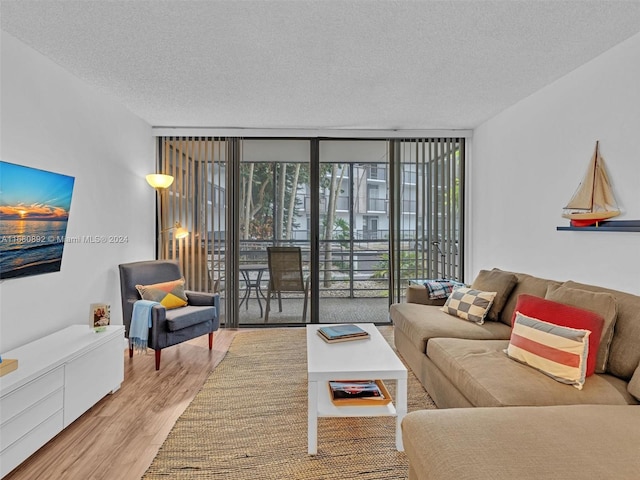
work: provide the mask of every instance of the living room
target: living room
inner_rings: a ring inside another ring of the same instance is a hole
[[[560,213],[582,177],[597,140],[606,159],[612,185],[623,213],[620,220],[640,219],[640,144],[639,129],[640,39],[638,2],[619,2],[606,14],[590,2],[589,7],[611,21],[602,47],[598,47],[600,28],[590,28],[593,43],[587,57],[574,56],[573,64],[558,69],[563,74],[542,79],[536,88],[506,99],[485,118],[473,124],[438,124],[438,119],[415,120],[401,128],[408,131],[470,130],[466,201],[465,278],[470,283],[480,270],[496,267],[561,280],[574,280],[640,295],[640,256],[637,232],[556,231],[556,227],[569,224]],[[0,352],[5,352],[76,323],[84,323],[90,302],[103,301],[111,305],[112,323],[121,323],[118,264],[155,257],[156,229],[155,192],[143,181],[146,174],[156,170],[156,141],[154,127],[167,126],[149,123],[108,92],[108,86],[87,83],[13,35],[9,20],[38,29],[38,22],[21,16],[13,17],[4,9],[21,7],[2,1],[2,141],[0,158],[4,161],[67,174],[76,179],[68,236],[125,235],[127,244],[67,244],[61,272],[0,282]],[[524,71],[539,63],[557,62],[554,50],[538,49],[538,58],[529,57],[517,65]],[[353,129],[398,128],[381,113]],[[557,45],[558,51],[571,46],[552,37],[541,38],[545,45]],[[327,135],[327,129],[300,124],[320,136]],[[291,106],[272,125],[282,128]],[[337,117],[332,124],[338,132],[343,124]],[[231,123],[207,125],[221,130]],[[481,72],[474,76],[478,82],[484,81]],[[249,108],[245,125],[256,128],[249,120]],[[562,19],[570,19],[565,6]],[[181,127],[181,118],[170,123]]]

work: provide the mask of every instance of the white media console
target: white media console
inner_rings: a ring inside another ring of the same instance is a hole
[[[72,325],[62,330],[2,354],[3,358],[18,359],[18,369],[0,378],[0,478],[7,474],[106,395],[119,389],[124,377],[124,326],[107,326],[107,331],[95,333],[88,325]]]

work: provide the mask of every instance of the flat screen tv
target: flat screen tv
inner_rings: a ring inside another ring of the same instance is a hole
[[[0,161],[0,279],[16,278],[60,271],[61,266],[74,183],[74,177],[47,171]]]

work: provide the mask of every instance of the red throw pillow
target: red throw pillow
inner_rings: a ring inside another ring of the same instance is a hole
[[[587,361],[586,376],[590,376],[595,372],[597,356],[604,322],[604,318],[600,315],[591,311],[575,307],[527,294],[519,294],[513,316],[513,318],[518,311],[524,315],[548,322],[557,325],[577,329],[589,330],[591,333],[588,339],[588,354]]]

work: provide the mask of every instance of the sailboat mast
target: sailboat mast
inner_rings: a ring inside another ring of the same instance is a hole
[[[593,210],[594,201],[594,197],[596,184],[596,177],[598,168],[599,160],[599,140],[596,141],[595,163],[594,161],[593,177],[591,193],[591,210]]]

